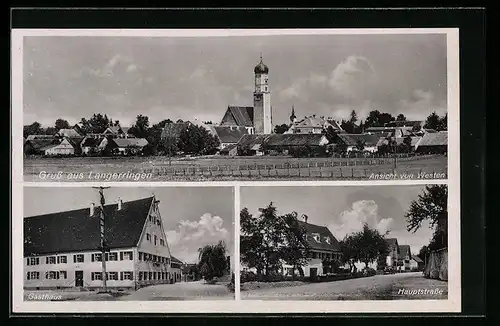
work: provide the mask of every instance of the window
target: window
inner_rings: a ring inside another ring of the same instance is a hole
[[[320,241],[320,237],[318,233],[312,233],[312,236],[315,241],[319,243]]]
[[[143,280],[143,272],[140,271],[138,275],[138,279],[139,281]]]
[[[92,272],[91,275],[91,279],[92,281],[97,280],[102,280],[102,272]]]
[[[84,261],[84,255],[82,254],[75,254],[73,257],[74,263],[83,263]]]
[[[154,221],[154,218],[151,214],[149,217],[149,221],[152,222]]]
[[[60,264],[64,264],[62,263],[66,264],[67,262],[67,256],[58,256],[57,259],[57,263]]]
[[[161,226],[161,222],[160,219],[157,219],[156,222],[158,226]]]
[[[114,252],[110,253],[106,253],[105,256],[106,261],[117,261],[118,259],[118,254],[117,252]]]
[[[161,246],[165,246],[165,241],[162,239],[160,239],[160,244]]]
[[[148,232],[146,235],[146,237],[147,241],[151,241],[151,236]]]
[[[133,260],[133,252],[131,251],[128,251],[124,252],[120,252],[120,260]]]
[[[120,280],[133,280],[133,272],[129,271],[125,271],[127,272],[120,272]]]
[[[329,244],[331,244],[331,242],[330,237],[325,237],[325,242]]]
[[[137,254],[139,255],[138,259],[141,260],[143,260],[143,254],[144,253],[140,252]]]
[[[153,273],[151,272],[149,272],[149,279],[152,280],[153,278]]]
[[[45,274],[45,278],[48,279],[59,279],[59,272],[55,271],[47,271]]]
[[[46,264],[56,264],[56,257],[54,256],[49,256],[51,257],[46,257]]]
[[[148,280],[148,272],[143,272],[143,274],[144,280]]]
[[[41,273],[37,272],[31,271],[33,272],[27,272],[27,280],[32,280],[36,279],[38,280],[40,276],[40,274]]]
[[[67,271],[59,271],[59,278],[62,279],[67,279]]]
[[[30,257],[32,258],[27,258],[27,265],[39,265],[40,263],[39,257]]]
[[[158,236],[154,235],[154,244],[156,247],[157,243],[157,237]]]
[[[92,262],[101,262],[102,260],[102,253],[95,253],[93,254],[92,254],[91,258]]]
[[[108,272],[106,273],[107,279],[108,280],[118,280],[118,272]]]

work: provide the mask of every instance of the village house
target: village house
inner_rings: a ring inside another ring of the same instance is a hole
[[[306,265],[302,267],[303,271],[305,277],[311,277],[320,276],[330,272],[327,267],[322,265],[324,260],[341,260],[342,254],[339,243],[337,240],[326,226],[321,226],[309,223],[307,216],[303,215],[304,221],[298,221],[300,227],[304,228],[306,232],[306,240],[309,247],[309,257]],[[293,270],[293,266],[283,264],[283,275],[292,275]],[[295,273],[299,275],[299,271],[295,270]]]
[[[357,151],[362,151],[366,152],[373,153],[377,152],[378,148],[377,149],[377,144],[380,138],[378,135],[368,134],[367,133],[363,134],[351,134],[339,133],[337,136],[336,146],[345,146],[346,152]]]
[[[306,146],[317,149],[328,144],[328,139],[323,134],[273,134],[269,135],[244,135],[237,144],[240,152],[244,152],[248,155],[262,155],[268,152],[272,152],[288,154],[290,150]]]
[[[415,271],[423,271],[425,266],[425,263],[416,255],[412,255],[411,259],[410,260],[410,270]]]
[[[58,143],[58,140],[53,137],[54,136],[40,138],[36,137],[31,137],[37,135],[29,135],[23,145],[23,150],[25,155],[45,155],[45,150],[50,146]]]
[[[412,257],[410,247],[409,245],[399,245],[399,250],[400,250],[398,259],[400,263],[399,270],[402,271],[410,271],[411,269],[410,261]]]
[[[128,133],[129,128],[127,127],[122,127],[118,125],[119,126],[111,126],[107,128],[103,131],[101,135],[104,136],[110,136],[114,138],[132,138],[135,136]]]
[[[99,137],[87,136],[81,141],[80,146],[81,150],[81,154],[85,155],[89,155],[101,153],[106,147],[108,143],[108,141],[106,137]]]
[[[396,238],[388,238],[386,240],[388,247],[388,253],[386,259],[386,266],[396,268],[398,264],[399,254],[400,251],[399,248],[398,242]]]
[[[80,133],[77,129],[73,128],[69,129],[60,129],[55,135],[55,137],[59,137],[78,138],[83,138],[83,133]]]
[[[238,153],[237,148],[238,150],[237,144],[231,144],[227,146],[220,150],[220,155],[227,156],[237,156]]]
[[[343,130],[340,126],[340,124],[331,117],[327,118],[323,117],[316,117],[316,115],[309,116],[299,121],[295,118],[294,108],[292,108],[292,113],[290,117],[292,121],[289,129],[284,133],[303,134],[321,134],[331,126],[335,132],[343,132]]]
[[[141,153],[144,147],[148,145],[148,141],[143,138],[112,138],[108,140],[107,147],[111,149],[112,152],[118,155],[133,155]]]
[[[102,253],[100,249],[100,208],[91,203],[88,208],[60,212],[28,217],[24,217],[24,289],[52,289],[75,288],[98,289],[103,288],[102,275]],[[159,201],[153,196],[147,198],[126,202],[119,201],[104,207],[106,222],[105,236],[108,250],[105,255],[107,287],[114,289],[136,289],[148,285],[166,283],[171,283],[181,280],[179,259],[173,262],[159,209]]]
[[[219,149],[223,149],[230,145],[236,145],[243,135],[248,135],[248,129],[240,127],[225,127],[215,126],[214,128],[216,135],[219,139],[220,143]]]
[[[448,145],[448,135],[447,131],[439,131],[441,132],[429,133],[425,133],[421,138],[415,145],[415,152],[423,154],[446,154]]]

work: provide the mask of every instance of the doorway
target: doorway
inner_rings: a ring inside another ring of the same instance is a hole
[[[315,279],[317,275],[317,268],[310,268],[310,278]]]
[[[83,271],[75,271],[75,287],[83,287],[84,283],[83,280]]]

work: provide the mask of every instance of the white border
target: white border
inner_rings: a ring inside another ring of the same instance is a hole
[[[457,28],[439,29],[273,29],[245,30],[241,29],[195,30],[156,30],[150,29],[120,30],[18,29],[12,30],[12,81],[12,217],[12,292],[13,312],[20,313],[201,313],[321,313],[329,312],[344,313],[385,312],[461,312],[460,221],[460,205],[459,88],[459,49]],[[23,297],[23,185],[30,187],[85,187],[103,184],[90,182],[68,183],[23,182],[23,161],[21,135],[23,128],[23,66],[23,36],[60,36],[195,37],[230,36],[305,35],[320,35],[401,34],[447,34],[448,134],[448,180],[406,180],[324,181],[194,182],[170,183],[154,182],[115,182],[106,184],[122,187],[190,187],[234,186],[235,210],[235,240],[239,239],[239,204],[240,186],[363,186],[445,184],[449,184],[449,237],[448,300],[345,301],[261,301],[251,300],[239,301],[239,249],[239,241],[235,241],[235,263],[236,285],[234,301],[170,301],[166,304],[158,301],[134,302],[24,302]]]

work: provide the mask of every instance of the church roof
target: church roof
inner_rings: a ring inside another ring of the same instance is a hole
[[[24,218],[24,256],[40,255],[54,253],[97,250],[100,245],[99,220],[99,207],[96,207],[94,216],[89,216],[90,212],[89,208],[46,214]],[[122,203],[121,211],[117,209],[117,204],[105,205],[104,209],[106,218],[106,236],[109,248],[120,248],[135,247],[138,243],[154,196],[146,198]]]
[[[232,116],[237,126],[238,126],[253,127],[254,113],[253,107],[231,106],[229,106],[227,110]]]
[[[255,74],[268,74],[269,70],[269,69],[263,62],[261,56],[259,64],[255,66],[254,71]]]

